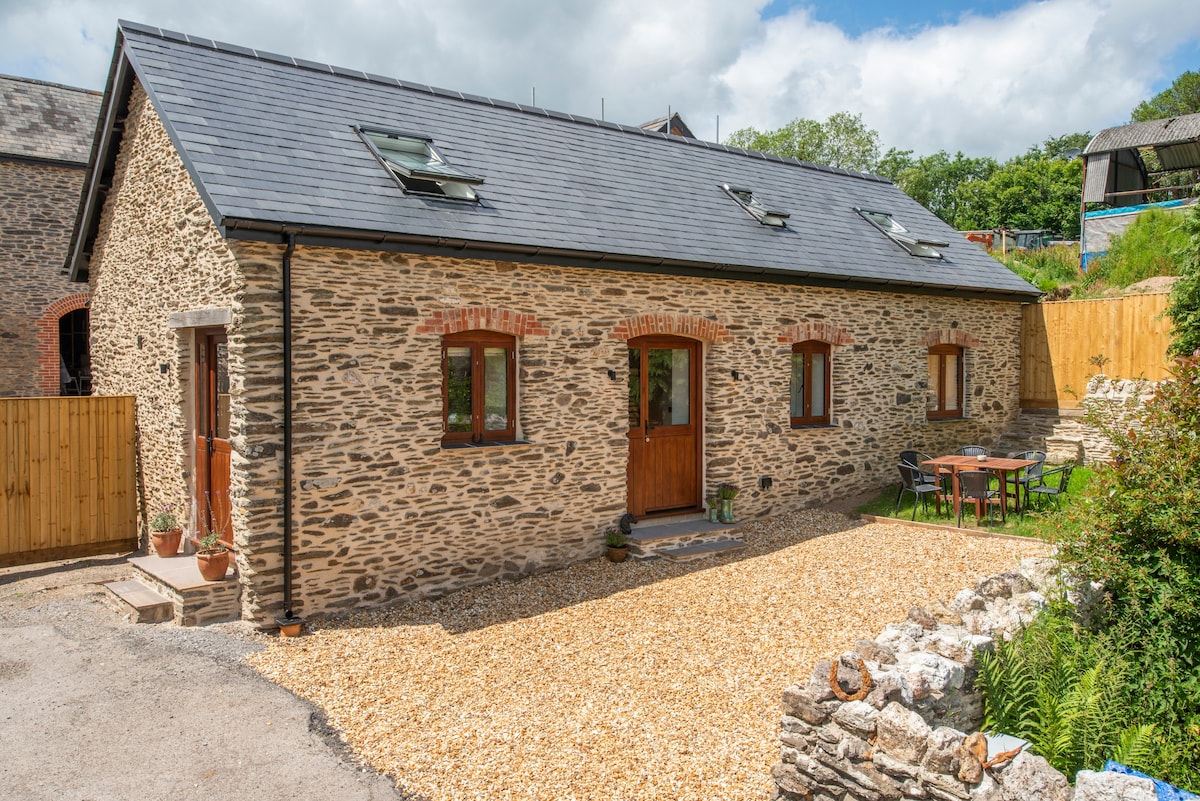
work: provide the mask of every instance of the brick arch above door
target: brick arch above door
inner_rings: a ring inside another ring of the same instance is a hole
[[[65,314],[88,307],[89,294],[85,292],[72,295],[56,300],[46,307],[38,321],[36,329],[37,367],[36,385],[42,396],[56,396],[60,394],[62,379],[60,365],[59,321]]]
[[[710,319],[698,316],[672,313],[645,314],[627,318],[618,322],[609,334],[610,339],[627,340],[642,336],[653,335],[670,335],[687,337],[701,340],[708,343],[722,343],[732,341],[732,336],[726,327]]]
[[[488,330],[520,337],[549,335],[549,329],[532,314],[523,313],[500,307],[482,306],[470,306],[432,312],[431,316],[424,319],[417,329],[418,333],[443,335],[475,330]]]
[[[790,344],[814,340],[828,343],[832,345],[847,345],[855,343],[852,335],[845,329],[832,323],[822,322],[807,322],[785,327],[777,342],[783,344]]]
[[[939,345],[953,345],[966,348],[977,348],[981,345],[978,338],[962,329],[952,328],[927,331],[920,339],[918,344],[923,347],[931,347]]]

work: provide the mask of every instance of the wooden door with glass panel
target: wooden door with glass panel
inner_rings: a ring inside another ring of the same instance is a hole
[[[648,336],[629,340],[629,365],[628,414],[629,418],[628,509],[635,516],[695,511],[701,508],[701,417],[700,384],[702,350],[699,342],[678,337]]]
[[[229,440],[230,403],[227,338],[225,332],[216,330],[197,332],[196,388],[197,430],[196,445],[196,499],[198,536],[216,532],[222,541],[232,544],[232,522],[230,496],[230,460],[231,448]]]

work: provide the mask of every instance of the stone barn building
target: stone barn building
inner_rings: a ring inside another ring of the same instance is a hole
[[[92,286],[94,388],[101,394],[136,393],[145,507],[198,498],[193,526],[218,528],[236,544],[241,617],[266,625],[286,610],[308,616],[426,596],[597,557],[604,529],[629,512],[640,520],[695,520],[721,482],[738,487],[737,514],[748,519],[816,504],[893,481],[899,450],[914,445],[933,453],[974,441],[993,445],[1017,413],[1020,307],[1039,293],[884,179],[379,76],[122,22],[103,106],[104,119],[72,248],[73,278]]]
[[[89,389],[87,287],[70,281],[64,268],[72,225],[79,207],[81,188],[100,107],[101,93],[23,78],[0,76],[0,276],[0,397],[87,394]]]

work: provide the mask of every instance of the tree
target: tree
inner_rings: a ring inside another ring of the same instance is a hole
[[[1131,113],[1131,122],[1142,122],[1196,113],[1200,113],[1200,73],[1188,70],[1176,78],[1172,85],[1149,100],[1139,103]]]
[[[1047,229],[1069,239],[1079,238],[1082,181],[1082,163],[1078,158],[1066,158],[1066,151],[1091,139],[1086,132],[1047,139],[1042,148],[1033,148],[1027,153],[1013,158],[983,179],[969,179],[960,184],[957,191],[954,225],[960,229],[974,229],[1003,227],[1015,229]]]
[[[873,169],[879,157],[880,147],[878,132],[864,125],[860,114],[837,112],[823,122],[801,118],[796,119],[778,129],[762,132],[750,127],[737,130],[726,139],[727,145],[853,170],[866,171]]]
[[[997,162],[990,158],[970,158],[959,152],[952,157],[944,151],[914,159],[909,151],[898,151],[893,148],[889,150],[879,162],[876,171],[889,178],[902,190],[949,224],[954,224],[960,205],[958,187],[967,181],[986,180],[998,168]]]

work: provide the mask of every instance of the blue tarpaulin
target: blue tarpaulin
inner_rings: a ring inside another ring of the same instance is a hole
[[[1103,769],[1107,771],[1149,779],[1154,783],[1159,801],[1188,801],[1199,798],[1194,794],[1156,779],[1112,760],[1108,760]]]

